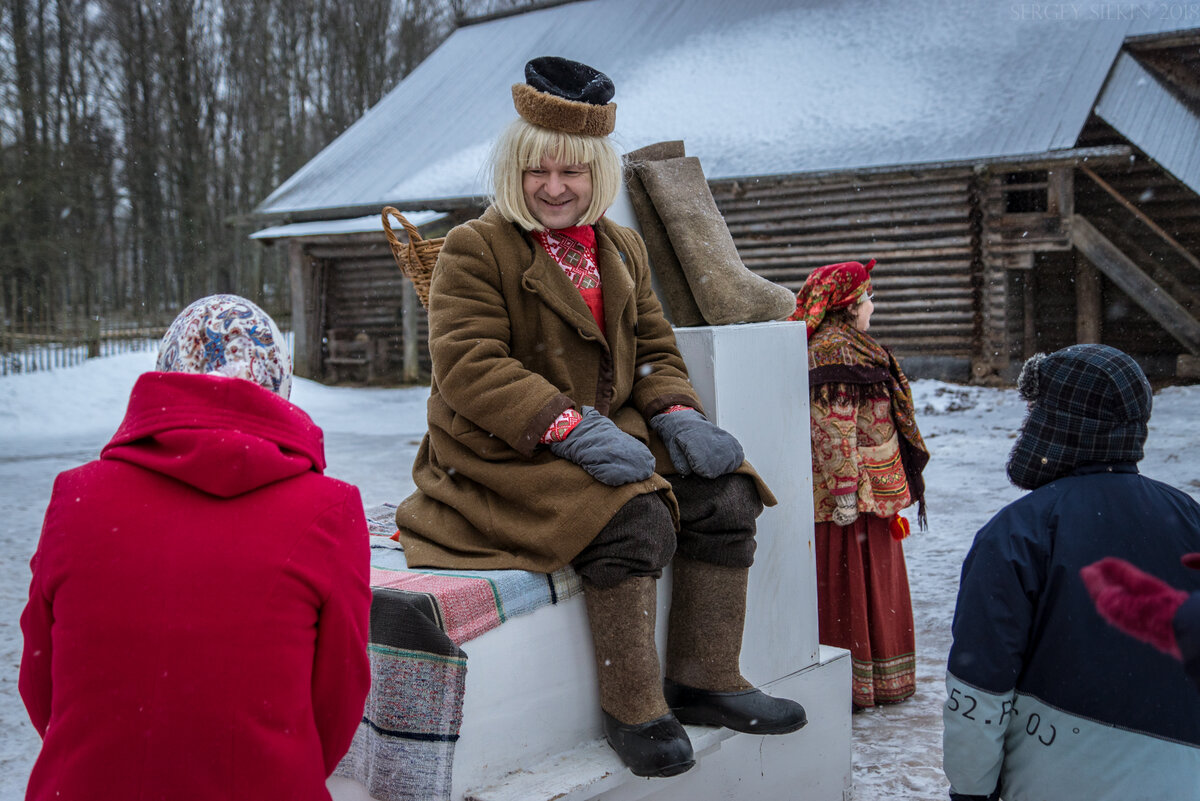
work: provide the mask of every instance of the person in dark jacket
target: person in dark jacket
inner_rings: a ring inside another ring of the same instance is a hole
[[[1027,360],[1017,384],[1030,407],[1006,466],[1011,481],[1030,493],[1005,507],[979,531],[963,565],[949,657],[944,711],[944,769],[955,801],[1001,798],[1005,801],[1170,799],[1195,797],[1200,790],[1200,697],[1171,656],[1131,640],[1098,616],[1079,570],[1106,557],[1121,559],[1192,593],[1200,589],[1200,579],[1180,563],[1180,554],[1200,550],[1200,505],[1180,490],[1138,474],[1153,401],[1150,386],[1134,359],[1107,345],[1083,344]]]
[[[519,117],[499,138],[493,156],[493,204],[478,218],[450,230],[432,273],[428,309],[432,375],[427,430],[412,468],[416,491],[397,508],[396,520],[409,567],[516,569],[551,572],[570,564],[581,576],[595,652],[604,734],[632,773],[659,778],[692,768],[695,754],[682,723],[712,724],[764,735],[797,731],[807,720],[801,704],[764,695],[740,674],[739,658],[757,515],[776,500],[748,463],[736,438],[706,419],[652,286],[645,245],[637,233],[604,218],[622,183],[621,161],[608,138],[615,124],[614,86],[607,76],[586,65],[553,56],[531,60],[512,94]],[[654,638],[657,580],[666,564],[674,564],[665,683]]]
[[[244,298],[218,294],[192,303],[164,335],[156,370],[137,378],[124,420],[98,459],[57,476],[32,566],[29,600],[20,620],[25,639],[18,686],[33,725],[44,740],[26,791],[30,801],[57,799],[210,801],[266,798],[329,801],[326,780],[348,748],[361,718],[370,679],[366,648],[370,599],[368,537],[361,500],[355,487],[324,476],[322,432],[305,413],[287,401],[292,369],[286,348],[271,318]]]

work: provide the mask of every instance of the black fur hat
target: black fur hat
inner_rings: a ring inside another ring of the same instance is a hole
[[[525,67],[526,84],[513,84],[512,90],[514,105],[522,118],[535,125],[563,132],[591,136],[608,136],[615,127],[616,104],[611,101],[616,89],[608,76],[585,64],[560,57],[546,56],[530,60]]]

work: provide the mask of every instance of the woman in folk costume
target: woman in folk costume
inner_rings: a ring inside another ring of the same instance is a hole
[[[903,701],[915,691],[915,654],[912,610],[901,540],[908,534],[908,523],[899,513],[914,502],[919,503],[919,521],[924,525],[923,470],[929,457],[916,423],[909,384],[892,354],[866,333],[874,307],[869,274],[876,262],[831,264],[813,271],[798,294],[796,311],[790,319],[804,321],[807,327],[820,641],[851,650],[853,674],[853,705],[858,708]]]
[[[213,295],[194,302],[177,317],[162,340],[156,369],[137,378],[125,417],[98,459],[57,476],[32,568],[29,601],[20,619],[25,641],[18,688],[43,745],[29,780],[27,800],[171,798],[186,801],[262,798],[329,801],[326,780],[344,755],[358,726],[370,681],[367,647],[370,601],[368,536],[360,495],[354,487],[321,474],[325,466],[321,428],[288,400],[292,371],[290,356],[273,320],[255,304],[236,295]]]
[[[429,341],[433,366],[427,430],[412,471],[417,491],[401,504],[395,516],[410,567],[554,570],[570,564],[581,575],[595,649],[604,731],[609,742],[634,774],[672,776],[694,765],[693,749],[680,722],[718,725],[761,734],[795,731],[807,722],[800,704],[762,694],[741,676],[739,666],[748,570],[753,560],[756,516],[776,500],[747,462],[736,438],[706,420],[651,284],[646,249],[638,234],[603,218],[622,182],[621,161],[607,138],[615,123],[614,86],[604,74],[577,62],[549,56],[528,62],[525,83],[512,87],[519,118],[502,134],[493,153],[493,203],[482,216],[450,231],[433,272],[429,300]],[[654,640],[657,578],[673,557],[674,577],[665,684]]]

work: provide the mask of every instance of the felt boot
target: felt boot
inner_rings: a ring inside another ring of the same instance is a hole
[[[790,290],[753,273],[742,263],[725,222],[714,200],[698,160],[692,156],[631,163],[664,227],[700,313],[708,324],[713,325],[779,320],[788,316],[795,310],[795,296]]]
[[[656,612],[656,580],[651,577],[632,577],[611,588],[600,588],[584,580],[584,593],[593,640],[606,739],[628,768],[637,776],[664,777],[682,773],[694,765],[693,749],[686,732],[667,706],[663,696],[658,656],[654,639]]]
[[[685,156],[683,141],[671,141],[648,146],[625,155],[627,189],[648,255],[667,318],[675,327],[703,326],[706,322],[697,305],[672,245],[666,229],[636,171],[643,162]]]
[[[748,568],[724,567],[676,555],[673,564],[673,586],[669,625],[665,697],[676,716],[683,723],[723,726],[742,732],[761,734],[781,734],[797,730],[807,723],[805,709],[795,701],[768,696],[755,688],[740,673],[740,655],[745,615]]]

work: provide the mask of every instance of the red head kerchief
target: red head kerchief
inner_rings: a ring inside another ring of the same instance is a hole
[[[829,310],[846,307],[854,303],[871,288],[869,273],[877,261],[871,259],[865,264],[857,262],[846,262],[822,266],[811,273],[798,293],[796,311],[787,319],[795,321],[803,320],[806,324],[807,336],[812,336]]]

